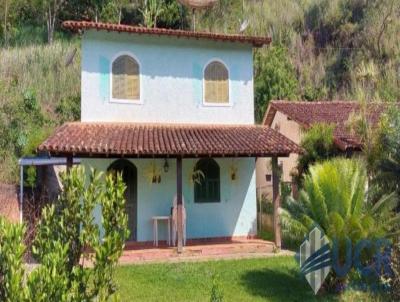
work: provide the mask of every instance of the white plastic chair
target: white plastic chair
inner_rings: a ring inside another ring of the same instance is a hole
[[[175,247],[176,246],[177,234],[177,197],[176,194],[173,201],[172,218],[172,243]],[[183,237],[183,245],[186,245],[186,215],[185,204],[183,196],[182,197],[182,209]]]

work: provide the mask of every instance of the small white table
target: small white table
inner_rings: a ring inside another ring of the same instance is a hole
[[[153,223],[153,244],[154,246],[158,246],[158,221],[166,221],[167,223],[168,233],[167,244],[170,245],[171,245],[171,239],[170,235],[171,225],[171,217],[169,216],[154,216],[152,217]]]

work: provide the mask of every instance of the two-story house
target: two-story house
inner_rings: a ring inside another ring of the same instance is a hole
[[[183,243],[186,236],[188,240],[215,238],[251,237],[256,235],[257,221],[255,163],[257,157],[284,157],[299,150],[297,145],[271,128],[254,125],[253,60],[253,48],[268,44],[270,39],[266,38],[161,29],[151,29],[122,25],[87,22],[67,21],[62,24],[66,28],[83,33],[82,54],[81,121],[64,124],[38,148],[52,156],[66,156],[72,164],[72,157],[80,157],[83,165],[105,171],[115,170],[122,171],[127,187],[127,201],[126,206],[131,234],[129,242],[151,242],[154,238],[154,221],[159,217],[169,217],[176,196],[178,213],[177,223],[178,251]],[[167,239],[168,231],[164,224],[157,233],[160,239]],[[99,210],[95,218],[100,221]]]

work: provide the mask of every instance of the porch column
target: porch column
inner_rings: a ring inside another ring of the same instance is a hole
[[[176,161],[177,171],[177,251],[178,253],[182,253],[183,249],[183,225],[182,204],[182,157],[178,157]]]
[[[72,155],[68,155],[66,159],[66,166],[67,172],[68,174],[73,165],[73,157]]]
[[[24,192],[23,194],[24,178],[24,173],[23,175],[24,169],[22,163],[20,165],[20,193],[19,197],[20,207],[20,223],[23,223],[23,198]]]
[[[275,244],[278,249],[281,249],[281,230],[278,210],[279,212],[280,202],[279,185],[280,181],[278,161],[278,157],[273,157],[271,158],[272,170],[272,175],[273,197],[273,207],[274,209],[273,214],[274,234]]]

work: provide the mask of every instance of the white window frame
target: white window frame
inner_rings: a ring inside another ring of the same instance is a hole
[[[128,104],[133,105],[142,105],[143,103],[142,92],[142,71],[141,73],[142,68],[141,64],[137,57],[132,53],[131,52],[123,51],[124,52],[119,52],[115,55],[113,57],[110,63],[110,78],[109,82],[110,88],[110,93],[109,102],[112,103]],[[120,57],[125,55],[128,56],[135,60],[139,67],[139,99],[125,99],[113,98],[113,63]]]
[[[231,73],[229,68],[228,66],[222,59],[218,58],[213,58],[210,60],[204,65],[203,70],[203,98],[202,96],[203,101],[202,102],[203,106],[208,107],[232,107],[231,88],[231,76],[230,78]],[[205,71],[208,66],[213,62],[217,62],[222,64],[227,69],[228,73],[228,102],[226,103],[212,103],[208,102],[205,98]]]

